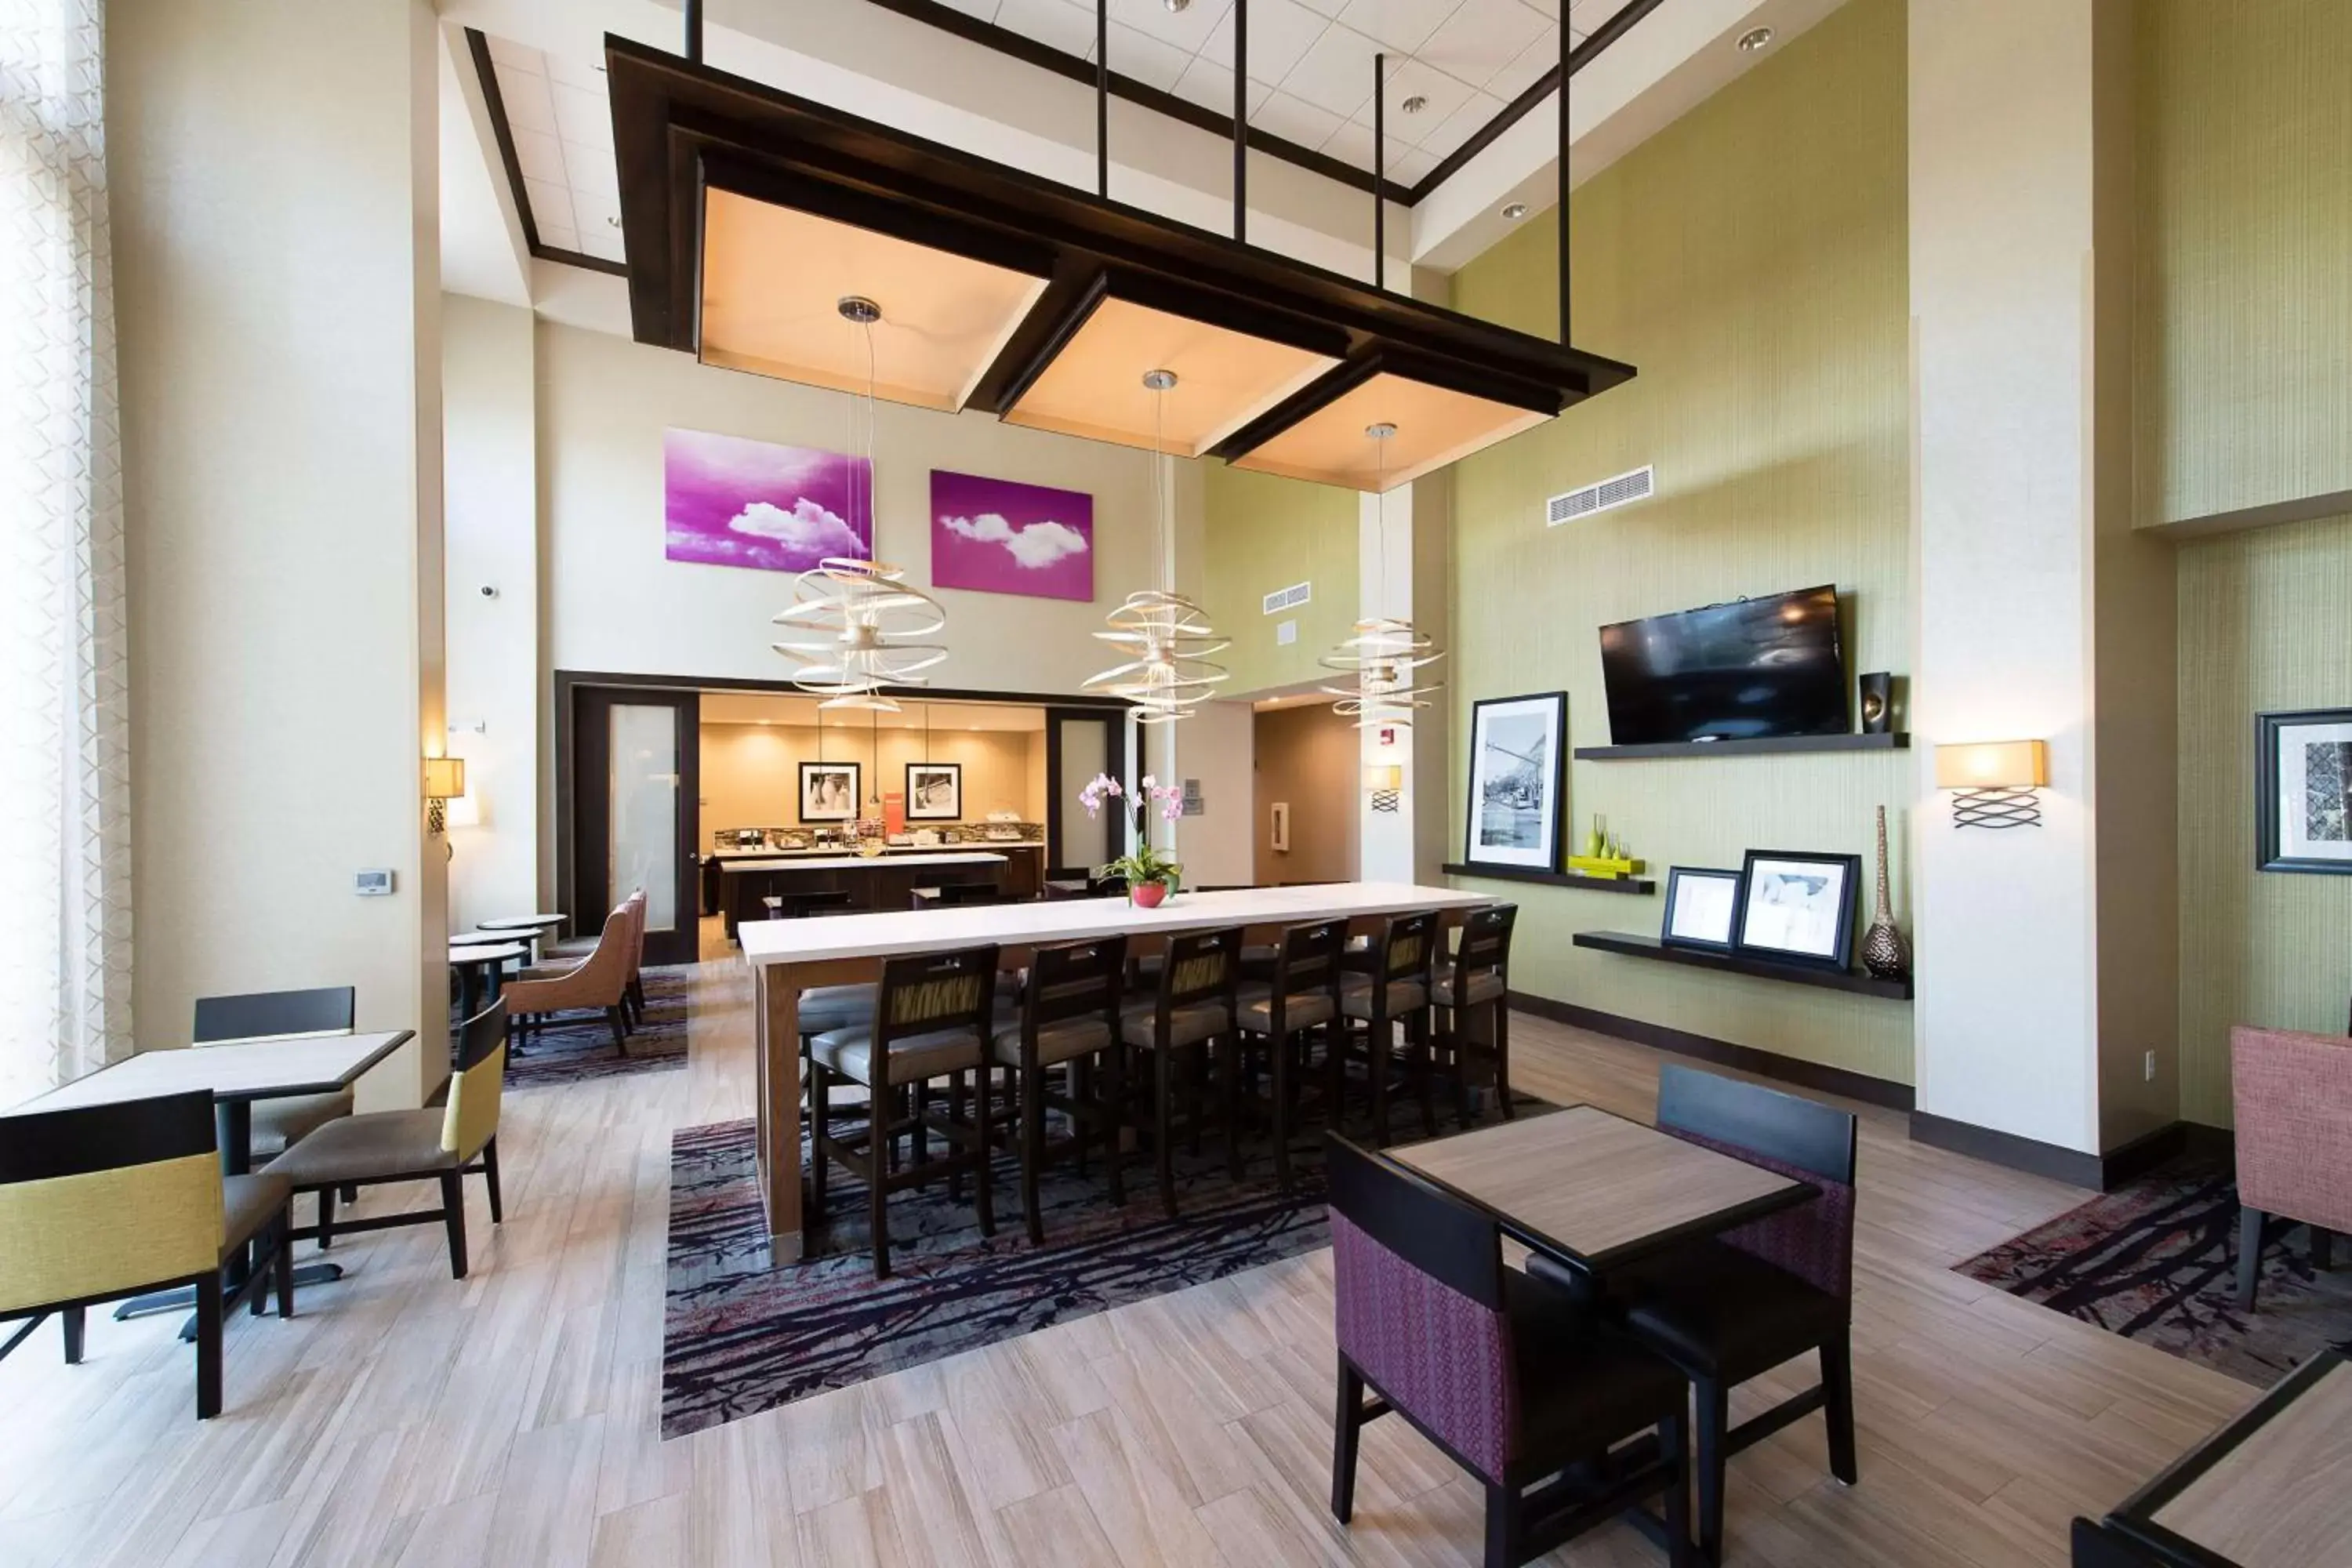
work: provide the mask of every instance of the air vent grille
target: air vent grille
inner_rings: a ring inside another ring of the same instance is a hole
[[[1649,498],[1654,491],[1654,466],[1645,465],[1642,468],[1550,498],[1547,505],[1547,526],[1556,526]]]
[[[1263,597],[1263,615],[1272,616],[1308,603],[1311,597],[1311,583],[1301,582],[1266,595]]]

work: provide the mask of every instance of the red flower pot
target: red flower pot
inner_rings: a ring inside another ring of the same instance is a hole
[[[1132,886],[1129,890],[1130,902],[1135,906],[1147,909],[1155,908],[1162,903],[1168,892],[1164,883],[1150,882]]]

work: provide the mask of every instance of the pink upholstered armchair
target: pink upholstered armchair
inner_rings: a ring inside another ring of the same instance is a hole
[[[626,1055],[626,1024],[623,1005],[635,965],[638,908],[633,900],[614,910],[605,921],[596,948],[585,960],[567,972],[551,975],[535,973],[506,983],[501,993],[509,1017],[518,1035],[534,1020],[550,1013],[580,1010],[604,1012],[617,1048]]]
[[[2330,1233],[2352,1231],[2352,1038],[2242,1026],[2231,1033],[2238,1194],[2242,1205],[2237,1280],[2238,1306],[2252,1310],[2259,1276],[2262,1242],[2266,1219],[2310,1226],[2315,1267],[2330,1267]]]

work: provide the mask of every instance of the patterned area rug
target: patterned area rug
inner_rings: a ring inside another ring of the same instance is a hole
[[[997,1235],[982,1237],[969,1200],[949,1201],[944,1184],[895,1194],[890,1209],[892,1278],[872,1278],[864,1186],[836,1166],[828,1179],[827,1225],[811,1235],[813,1258],[797,1266],[772,1268],[753,1172],[753,1123],[746,1120],[681,1129],[673,1139],[661,1433],[670,1438],[887,1373],[1298,1255],[1328,1245],[1319,1130],[1301,1133],[1293,1148],[1294,1191],[1286,1197],[1274,1179],[1271,1146],[1251,1150],[1238,1185],[1227,1177],[1222,1144],[1211,1136],[1199,1157],[1177,1153],[1180,1217],[1171,1222],[1160,1206],[1148,1152],[1128,1156],[1126,1207],[1111,1207],[1098,1160],[1081,1179],[1068,1163],[1049,1167],[1040,1188],[1045,1246],[1029,1244],[1022,1218],[1017,1159],[1001,1156],[993,1167]],[[1394,1110],[1399,1143],[1420,1138],[1417,1102],[1403,1096]],[[1520,1095],[1520,1116],[1555,1109]]]
[[[2234,1306],[2238,1205],[2231,1172],[2210,1160],[2178,1161],[1955,1267],[1958,1271],[2042,1305],[2258,1385],[2267,1386],[2320,1348],[2352,1338],[2352,1258],[2339,1242],[2332,1272],[2314,1269],[2306,1228],[2273,1222],[2266,1228],[2255,1311],[2245,1314]]]
[[[641,972],[646,1004],[644,1022],[628,1036],[626,1056],[615,1049],[608,1024],[601,1015],[562,1014],[531,1033],[520,1052],[510,1050],[507,1079],[508,1088],[530,1088],[625,1074],[680,1069],[687,1062],[688,966],[646,967]]]

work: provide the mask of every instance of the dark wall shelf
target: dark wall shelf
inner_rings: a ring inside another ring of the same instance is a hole
[[[1616,761],[1665,758],[1755,755],[1783,752],[1869,752],[1909,749],[1910,735],[1906,732],[1880,732],[1682,742],[1576,748],[1574,758],[1588,761]]]
[[[1915,993],[1910,979],[1881,980],[1860,969],[1835,970],[1769,962],[1738,954],[1665,945],[1657,937],[1623,932],[1585,931],[1571,937],[1576,946],[1628,956],[1894,1000],[1910,1000]]]
[[[1447,864],[1441,867],[1442,873],[1451,876],[1520,881],[1621,894],[1644,895],[1655,892],[1655,880],[1639,878],[1612,879],[1572,873],[1515,868]]]

